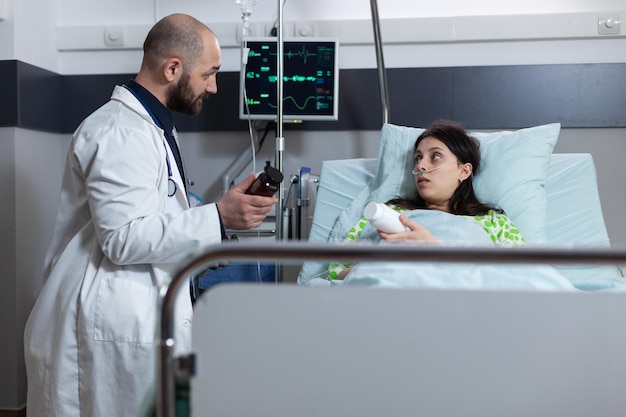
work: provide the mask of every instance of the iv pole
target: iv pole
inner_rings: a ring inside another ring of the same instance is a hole
[[[283,173],[283,153],[285,145],[283,134],[283,51],[284,47],[283,38],[283,0],[277,0],[278,4],[277,33],[277,119],[276,156],[275,154],[277,169]],[[283,218],[284,202],[284,187],[280,186],[277,195],[278,202],[276,208],[276,240],[281,241],[284,236]]]
[[[275,156],[277,169],[282,173],[284,169],[283,156],[285,145],[285,140],[283,136],[283,63],[284,59],[283,54],[284,45],[283,38],[283,0],[277,0],[277,10],[278,14],[277,21],[277,120],[276,151]],[[389,118],[389,104],[387,89],[387,83],[382,50],[382,45],[380,33],[377,0],[370,0],[375,42],[380,89],[382,104],[382,119],[383,123],[387,123]],[[280,186],[277,193],[276,220],[276,240],[281,242],[284,238],[284,225],[283,221],[284,201],[284,188]],[[279,264],[277,265],[276,272],[276,282],[282,282],[282,272]]]
[[[382,44],[380,31],[379,18],[377,4],[377,0],[370,0],[372,19],[374,33],[376,53],[379,82],[379,86],[381,98],[382,112],[382,122],[384,124],[389,122],[389,99],[388,94],[386,73],[382,49]]]
[[[277,29],[277,122],[276,152],[275,156],[277,169],[282,173],[284,169],[283,154],[285,143],[283,133],[283,51],[284,47],[283,38],[283,0],[277,0],[278,4]],[[282,241],[284,237],[284,186],[279,186],[277,196],[278,201],[276,205],[276,241]],[[281,264],[277,261],[275,272],[275,279],[276,283],[282,282],[282,273]]]

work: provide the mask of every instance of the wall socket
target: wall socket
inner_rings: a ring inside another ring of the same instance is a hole
[[[317,30],[316,26],[314,22],[296,22],[294,29],[294,37],[313,37],[317,36]]]
[[[601,13],[598,17],[598,35],[616,35],[620,34],[621,30],[621,19],[619,13]]]
[[[124,46],[125,40],[125,31],[124,27],[117,26],[115,27],[106,27],[104,33],[104,42],[107,47],[119,47]]]

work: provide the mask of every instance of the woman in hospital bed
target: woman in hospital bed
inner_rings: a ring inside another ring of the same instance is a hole
[[[472,182],[474,174],[480,172],[480,155],[479,142],[468,134],[462,126],[455,122],[443,120],[434,123],[417,138],[414,147],[414,171],[416,194],[408,198],[395,198],[385,204],[401,213],[400,220],[407,231],[395,233],[387,233],[375,229],[364,216],[347,234],[344,243],[380,240],[384,243],[406,243],[410,242],[426,244],[449,242],[478,245],[522,246],[526,243],[519,230],[500,208],[483,203],[476,198]],[[327,279],[333,281],[347,279],[351,284],[384,285],[432,286],[438,279],[429,272],[425,282],[424,275],[411,276],[416,269],[427,270],[433,268],[441,277],[443,269],[435,265],[396,264],[390,265],[367,263],[367,272],[352,274],[353,269],[365,267],[333,261],[328,267]],[[451,264],[445,266],[445,273],[436,286],[449,285],[453,287],[513,286],[518,287],[521,281],[510,275],[510,267],[504,270],[502,266],[484,266]],[[541,270],[539,287],[543,287],[547,280],[550,288],[554,283],[559,289],[572,288],[568,281],[556,271],[544,266],[533,268]],[[533,279],[521,284],[522,287],[533,286]]]

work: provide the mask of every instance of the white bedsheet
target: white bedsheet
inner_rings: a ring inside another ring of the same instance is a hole
[[[333,285],[357,285],[391,287],[431,288],[452,289],[545,290],[572,291],[576,290],[569,280],[555,268],[549,265],[487,264],[432,263],[424,262],[415,263],[395,262],[363,262],[354,266],[344,281],[332,281]],[[479,224],[472,220],[440,211],[422,210],[413,210],[404,213],[412,220],[424,226],[443,244],[458,246],[483,246],[487,248],[494,247],[488,236]],[[367,223],[362,232],[360,244],[391,244],[380,240],[374,227]],[[327,280],[324,284],[323,274],[308,284],[313,285],[332,285]],[[323,269],[326,263],[320,263],[319,268]],[[420,245],[413,243],[418,251]]]

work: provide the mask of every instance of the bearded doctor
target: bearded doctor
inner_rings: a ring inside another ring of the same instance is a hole
[[[221,64],[220,46],[213,32],[202,23],[188,15],[175,14],[165,17],[150,30],[145,41],[143,61],[135,79],[114,88],[110,101],[85,119],[73,135],[67,158],[55,228],[45,265],[43,287],[28,320],[25,331],[25,353],[28,383],[27,410],[29,417],[104,417],[137,415],[142,400],[155,374],[157,304],[159,288],[168,283],[180,265],[223,239],[225,229],[246,229],[258,226],[276,202],[276,198],[247,195],[244,190],[254,181],[254,174],[234,187],[217,203],[190,208],[186,191],[186,182],[171,111],[198,114],[205,98],[217,92],[216,76]],[[192,309],[189,293],[182,291],[176,313],[176,336],[178,353],[189,351]]]

